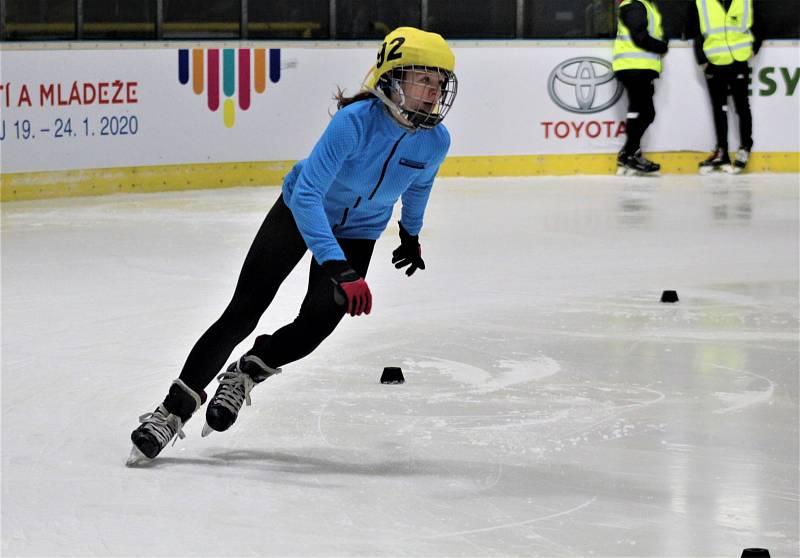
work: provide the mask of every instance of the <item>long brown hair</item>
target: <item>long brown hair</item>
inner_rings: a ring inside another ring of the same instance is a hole
[[[333,97],[337,102],[337,108],[340,109],[354,103],[376,97],[371,91],[361,91],[352,96],[345,96],[344,91],[337,86],[337,92]]]

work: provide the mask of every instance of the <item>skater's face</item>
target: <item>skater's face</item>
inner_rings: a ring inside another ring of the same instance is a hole
[[[443,76],[435,70],[414,69],[405,71],[401,85],[403,93],[402,100],[399,94],[395,92],[392,99],[396,104],[401,104],[404,109],[415,112],[422,112],[430,114],[439,102],[442,96]]]

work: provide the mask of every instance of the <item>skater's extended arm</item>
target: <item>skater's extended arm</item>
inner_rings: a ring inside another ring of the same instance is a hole
[[[393,251],[392,263],[399,269],[409,266],[405,273],[410,276],[418,269],[425,270],[425,264],[421,256],[421,249],[419,241],[419,233],[423,224],[424,214],[432,188],[434,180],[449,148],[450,142],[449,134],[446,133],[441,152],[435,161],[433,161],[416,182],[411,185],[402,195],[401,221],[399,223],[401,245]]]
[[[418,235],[423,226],[424,214],[431,191],[434,179],[438,171],[441,160],[431,164],[432,168],[424,170],[425,174],[419,181],[412,184],[402,195],[401,221],[406,230],[412,235]]]
[[[638,0],[624,6],[620,10],[620,18],[631,34],[631,41],[638,47],[644,50],[660,54],[666,53],[668,49],[667,43],[651,36],[648,32],[648,21],[646,8]]]
[[[402,202],[401,219],[402,224],[408,233],[412,235],[418,235],[423,225],[423,217],[434,180],[446,156],[450,146],[450,136],[445,127],[440,125],[439,129],[444,133],[442,142],[438,152],[416,180],[406,189],[401,198]]]

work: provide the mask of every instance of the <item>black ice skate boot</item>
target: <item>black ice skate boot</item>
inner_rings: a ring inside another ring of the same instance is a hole
[[[750,154],[750,149],[748,148],[740,147],[736,154],[733,165],[732,170],[733,174],[738,174],[742,172],[745,168],[749,160]]]
[[[709,156],[709,157],[699,164],[699,172],[702,174],[708,174],[719,170],[729,172],[731,168],[731,162],[727,150],[717,147]]]
[[[618,175],[653,175],[660,171],[660,165],[648,159],[643,156],[641,150],[637,150],[635,154],[629,155],[623,151],[618,154]]]
[[[185,438],[182,427],[206,399],[206,394],[202,392],[198,394],[192,390],[180,379],[176,379],[171,386],[166,399],[153,412],[145,414],[139,417],[140,426],[132,432],[131,437],[134,446],[127,464],[132,465],[140,461],[145,461],[155,458],[173,438]]]
[[[281,372],[281,368],[275,369],[268,366],[258,357],[251,355],[244,355],[238,360],[234,362],[222,373],[218,377],[220,384],[214,396],[209,403],[206,413],[206,424],[203,429],[202,436],[206,436],[213,431],[221,432],[227,430],[234,423],[243,404],[251,405],[250,393],[256,384],[260,383],[269,377]]]

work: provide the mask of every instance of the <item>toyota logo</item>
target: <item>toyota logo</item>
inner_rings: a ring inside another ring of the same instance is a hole
[[[599,58],[589,57],[580,57],[566,60],[554,68],[548,79],[548,92],[552,100],[560,107],[568,111],[576,113],[593,113],[600,112],[614,105],[622,95],[623,89],[622,84],[615,79],[611,64],[607,61]]]

